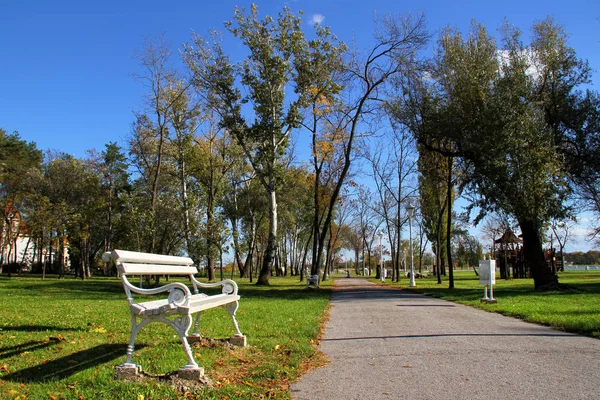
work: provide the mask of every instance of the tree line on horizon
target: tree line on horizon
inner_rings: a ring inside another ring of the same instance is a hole
[[[17,135],[0,131],[0,193],[4,225],[2,244],[10,246],[15,237],[12,220],[18,217],[41,258],[43,248],[68,246],[71,262],[80,267],[83,278],[104,251],[115,248],[167,254],[186,254],[206,267],[211,281],[225,253],[231,252],[240,277],[256,277],[258,284],[268,284],[272,274],[319,274],[326,278],[343,248],[353,251],[356,264],[377,265],[384,255],[391,257],[392,279],[399,280],[409,246],[421,261],[430,242],[439,283],[447,270],[449,287],[453,288],[453,266],[486,252],[482,244],[465,231],[469,223],[496,215],[505,222],[489,227],[495,239],[501,226],[520,227],[525,254],[537,290],[558,289],[558,278],[545,262],[543,248],[548,232],[564,226],[583,208],[600,215],[598,196],[600,98],[585,86],[591,83],[591,69],[568,45],[566,31],[550,17],[533,25],[531,42],[524,43],[519,30],[505,22],[497,39],[475,21],[467,35],[453,29],[442,30],[432,57],[423,55],[430,38],[423,15],[390,15],[379,20],[371,49],[350,49],[326,27],[317,24],[308,34],[303,31],[300,17],[285,9],[275,18],[260,16],[254,4],[249,10],[237,9],[223,32],[214,31],[205,37],[195,34],[180,52],[184,67],[178,67],[165,40],[148,41],[138,56],[141,73],[135,77],[145,88],[144,105],[136,114],[125,149],[113,142],[81,159],[59,152],[43,153]],[[236,62],[221,43],[227,33],[245,47],[246,56]],[[308,135],[311,158],[298,161],[292,134]],[[469,200],[468,212],[457,216],[452,207],[458,195]],[[416,228],[412,244],[402,237],[409,222]],[[368,175],[369,185],[360,183]]]

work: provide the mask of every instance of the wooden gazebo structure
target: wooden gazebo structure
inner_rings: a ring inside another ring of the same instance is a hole
[[[500,275],[502,279],[511,279],[511,269],[512,271],[512,278],[523,278],[528,277],[529,273],[527,266],[525,265],[522,250],[522,239],[515,235],[513,231],[509,228],[503,234],[499,239],[495,240],[495,244],[499,245],[496,252],[496,258],[500,271]]]

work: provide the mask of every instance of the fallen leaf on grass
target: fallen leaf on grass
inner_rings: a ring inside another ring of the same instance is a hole
[[[240,361],[242,363],[248,363],[251,361],[241,358],[242,357],[238,357],[238,361]]]
[[[100,328],[93,329],[92,332],[97,333],[105,333],[107,332],[105,328],[103,327],[98,327]]]
[[[2,366],[0,366],[0,370],[2,370],[2,371],[7,373],[9,372],[7,368],[7,365],[6,364]]]

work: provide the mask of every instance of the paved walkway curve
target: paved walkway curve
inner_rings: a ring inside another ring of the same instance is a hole
[[[461,399],[509,400],[528,399],[600,399],[600,340],[570,334],[438,299],[380,286],[358,278],[343,278],[336,281],[331,303],[330,319],[326,325],[320,348],[331,361],[326,367],[311,371],[290,387],[292,395],[296,400],[408,399],[412,400]]]

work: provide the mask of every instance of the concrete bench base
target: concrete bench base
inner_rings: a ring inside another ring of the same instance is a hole
[[[126,363],[115,367],[115,378],[120,379],[128,379],[140,376],[141,374],[141,366],[136,364]]]
[[[228,340],[230,344],[240,347],[246,347],[247,345],[246,336],[242,335],[232,335]]]
[[[196,367],[198,368],[183,368],[179,370],[178,370],[177,374],[180,379],[195,381],[201,380],[204,376],[204,368],[200,367]]]

